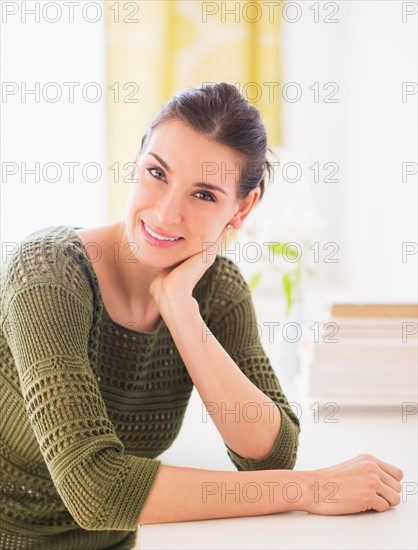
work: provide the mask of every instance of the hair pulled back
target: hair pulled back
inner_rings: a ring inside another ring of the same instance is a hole
[[[179,91],[166,102],[153,118],[141,142],[141,152],[148,142],[154,129],[159,125],[173,119],[179,120],[208,138],[218,143],[226,146],[238,153],[243,161],[238,184],[237,199],[245,199],[253,188],[260,187],[260,200],[264,194],[267,173],[270,176],[272,167],[266,156],[268,149],[266,131],[261,119],[259,111],[246,100],[235,86],[224,82],[212,84],[204,84],[198,87],[187,88]]]

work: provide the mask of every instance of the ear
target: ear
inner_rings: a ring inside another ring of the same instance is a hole
[[[237,210],[230,221],[234,228],[239,228],[242,224],[251,211],[257,203],[259,199],[260,195],[260,188],[258,187],[251,191],[246,198],[239,201],[239,206]]]

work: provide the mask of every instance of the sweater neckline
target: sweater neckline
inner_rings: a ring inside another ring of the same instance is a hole
[[[97,275],[95,271],[83,240],[77,232],[78,229],[84,229],[83,227],[75,226],[69,226],[82,250],[84,259],[92,275],[101,305],[103,312],[110,323],[117,328],[135,336],[149,337],[152,338],[157,336],[165,322],[162,316],[155,330],[150,332],[144,331],[139,331],[120,324],[111,317],[105,306]]]

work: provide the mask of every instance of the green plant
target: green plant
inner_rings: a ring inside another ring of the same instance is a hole
[[[291,243],[270,242],[266,243],[268,252],[268,261],[264,253],[262,259],[270,267],[268,268],[281,273],[281,282],[283,291],[286,298],[286,315],[288,315],[294,303],[301,300],[301,295],[302,273],[305,272],[309,277],[315,273],[305,265],[304,258],[308,243],[305,242],[301,250],[297,250],[296,247],[292,248]],[[265,270],[260,270],[251,277],[248,283],[250,290],[253,291],[257,286]],[[274,263],[275,258],[280,258],[288,263],[295,265],[294,269],[287,270],[283,273],[283,269]]]

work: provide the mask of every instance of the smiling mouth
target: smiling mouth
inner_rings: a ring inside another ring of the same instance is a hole
[[[143,220],[142,221],[142,222],[146,231],[153,237],[159,240],[164,241],[177,241],[183,238],[184,237],[169,237],[163,236],[157,233],[147,226]]]

